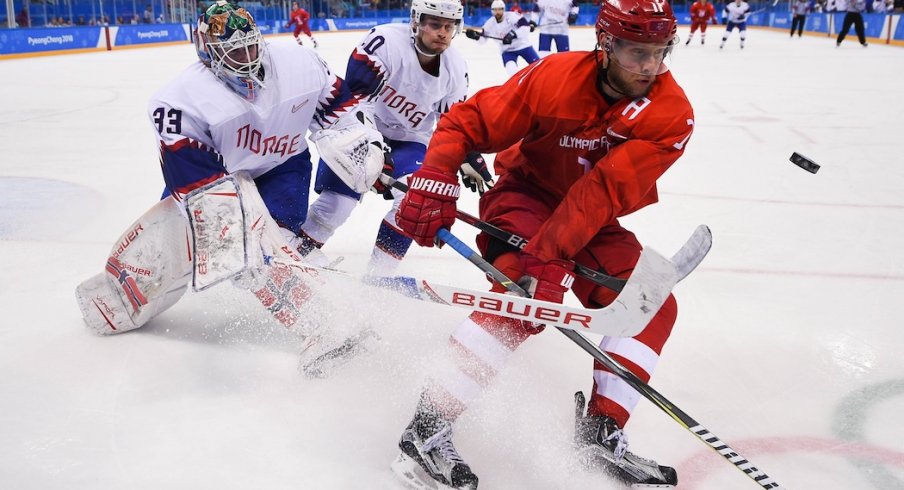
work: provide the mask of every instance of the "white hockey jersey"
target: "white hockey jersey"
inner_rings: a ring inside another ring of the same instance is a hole
[[[498,44],[501,52],[506,52],[517,51],[532,46],[528,21],[520,14],[515,12],[507,11],[503,13],[503,17],[501,22],[497,22],[495,16],[491,16],[482,27],[484,35],[496,38],[502,38],[511,31],[515,31],[517,36],[511,44],[507,45],[498,40],[492,40]],[[487,41],[488,37],[481,37],[479,42],[483,43]]]
[[[739,3],[731,2],[726,5],[723,12],[729,22],[738,23],[746,22],[750,9],[749,4],[743,0]]]
[[[410,24],[380,24],[371,29],[351,55],[346,70],[346,82],[354,93],[365,95],[379,89],[373,102],[377,127],[384,137],[395,140],[428,143],[440,115],[448,111],[452,104],[465,100],[468,90],[467,62],[454,46],[450,46],[440,55],[440,66],[438,76],[425,72],[420,65],[413,43]]]
[[[569,26],[567,20],[570,13],[578,15],[579,9],[571,0],[537,0],[536,5],[536,11],[531,13],[531,18],[537,25],[540,33],[558,35],[567,35]]]
[[[193,64],[160,90],[149,101],[148,112],[157,134],[164,176],[168,187],[177,197],[224,174],[245,169],[254,179],[307,149],[306,131],[316,131],[329,124],[340,114],[357,103],[348,90],[315,51],[290,43],[268,45],[263,63],[265,87],[259,90],[253,102],[246,100],[230,89],[200,62]]]

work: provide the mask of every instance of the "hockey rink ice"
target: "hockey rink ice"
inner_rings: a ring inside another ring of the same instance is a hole
[[[398,438],[413,413],[422,380],[467,310],[414,301],[353,283],[333,288],[312,309],[313,321],[328,328],[370,325],[383,337],[374,350],[337,369],[329,379],[307,379],[296,371],[300,338],[270,319],[251,295],[224,284],[202,293],[188,293],[179,304],[136,332],[101,338],[84,327],[74,296],[75,285],[102,270],[110,248],[121,232],[159,198],[163,183],[146,108],[148,96],[197,57],[187,45],[0,61],[0,149],[0,487],[7,489],[402,489],[390,469]],[[790,39],[785,31],[750,29],[743,52],[735,32],[723,51],[718,49],[723,26],[711,26],[706,44],[679,45],[668,62],[695,107],[696,128],[683,158],[659,181],[660,203],[622,220],[645,244],[669,257],[700,223],[711,226],[715,244],[701,267],[675,288],[680,316],[650,384],[787,489],[904,489],[904,326],[900,314],[904,288],[904,160],[904,48],[873,44],[861,49],[852,33],[839,48],[825,35]],[[491,387],[455,427],[456,447],[480,478],[480,489],[583,490],[621,487],[611,479],[578,469],[570,452],[574,391],[591,389],[591,359],[565,337],[550,329],[525,343]],[[680,490],[754,489],[760,487],[647,400],[641,399],[627,428],[632,452],[678,468]],[[388,202],[370,194],[324,250],[331,257],[345,257],[339,267],[361,273]],[[414,248],[399,273],[484,290],[483,275],[451,250]],[[471,92],[506,79],[496,48],[460,37],[453,43],[470,60]],[[321,54],[340,75],[361,32],[317,34]],[[796,150],[822,166],[815,176],[788,162]],[[592,29],[573,30],[573,49],[592,49]],[[460,221],[452,231],[471,244],[476,232]],[[476,196],[463,193],[460,208],[476,214]],[[270,38],[271,43],[295,42],[286,35]]]

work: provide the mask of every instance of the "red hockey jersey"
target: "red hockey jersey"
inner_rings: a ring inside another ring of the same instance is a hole
[[[699,24],[705,24],[710,20],[713,24],[717,23],[715,16],[715,10],[711,2],[707,2],[706,5],[696,0],[690,8],[690,16],[692,23]]]
[[[561,202],[525,250],[543,260],[559,258],[571,259],[604,226],[616,219],[658,201],[656,181],[682,154],[693,129],[693,111],[684,93],[667,70],[658,76],[648,95],[634,100],[620,100],[610,106],[596,87],[597,67],[593,52],[569,52],[548,56],[528,66],[500,86],[481,90],[465,102],[457,104],[441,119],[428,147],[423,166],[453,173],[460,167],[467,151],[496,152],[495,169],[498,174],[509,172],[538,183]]]

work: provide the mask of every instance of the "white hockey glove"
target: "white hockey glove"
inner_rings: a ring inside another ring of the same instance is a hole
[[[494,183],[492,175],[487,167],[484,157],[479,152],[470,152],[465,156],[465,161],[459,170],[463,186],[482,196],[487,189],[492,188]]]
[[[379,176],[383,171],[389,149],[381,135],[377,130],[372,116],[365,107],[359,106],[342,116],[329,127],[321,130],[311,136],[311,140],[315,143],[321,158],[339,178],[355,192],[361,194],[373,187]]]

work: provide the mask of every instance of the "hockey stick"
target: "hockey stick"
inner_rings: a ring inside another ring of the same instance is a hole
[[[694,270],[702,261],[711,248],[712,242],[711,232],[707,226],[700,225],[681,249],[670,259],[676,266],[678,273],[678,281],[680,281]],[[529,242],[524,238],[501,229],[461,210],[456,210],[456,217],[462,221],[486,233],[491,236],[517,248],[522,250]],[[576,274],[596,284],[616,292],[621,292],[627,281],[622,278],[614,277],[576,263],[575,268]],[[409,187],[405,184],[393,179],[388,185],[403,192],[407,192]]]
[[[781,486],[703,426],[606,353],[579,332],[556,327],[558,330],[643,396],[649,400],[689,431],[742,471],[764,489],[781,489]],[[505,287],[511,292],[526,297],[526,291],[482,258],[479,254],[452,235],[448,230],[441,229],[437,235],[457,252]]]
[[[595,309],[570,306],[501,293],[477,291],[454,286],[444,285],[412,277],[359,277],[345,272],[317,267],[303,262],[279,257],[264,257],[268,265],[289,267],[300,282],[322,281],[324,276],[337,275],[394,291],[409,297],[525,321],[547,324],[566,329],[586,331],[608,336],[631,337],[641,332],[666,300],[677,280],[673,264],[653,250],[648,249],[643,251],[634,271],[620,294],[608,307]]]
[[[471,290],[454,286],[443,285],[411,277],[365,277],[363,282],[380,287],[386,287],[409,297],[522,320],[545,323],[568,329],[584,330],[604,335],[628,337],[638,334],[666,300],[677,279],[673,264],[653,250],[645,250],[631,276],[614,302],[605,308],[593,309],[579,308],[504,294]],[[305,263],[292,247],[286,243],[272,217],[267,215],[262,218],[263,233],[262,242],[269,252],[264,255],[264,264],[275,267],[267,275],[279,275],[267,283],[268,301],[261,300],[285,326],[289,326],[296,321],[300,306],[306,299],[306,295],[298,301],[292,292],[297,288],[308,289],[308,283],[322,281],[322,275],[340,275],[357,280],[363,279],[350,274]]]
[[[500,37],[497,37],[485,34],[482,29],[478,33],[480,37],[484,37],[488,39],[500,40],[501,41],[504,39]],[[466,31],[468,30],[477,31],[477,29],[475,28],[467,28]]]

